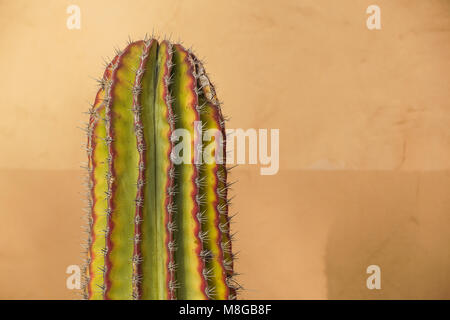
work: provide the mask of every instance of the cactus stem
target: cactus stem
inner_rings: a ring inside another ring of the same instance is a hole
[[[84,298],[101,299],[220,299],[234,298],[238,287],[233,282],[233,258],[228,209],[231,204],[227,197],[232,184],[227,182],[226,153],[225,143],[216,137],[209,144],[202,140],[202,134],[210,129],[219,129],[224,136],[224,119],[213,87],[206,74],[202,64],[192,53],[192,49],[186,50],[179,44],[173,45],[167,41],[159,43],[146,35],[143,41],[133,42],[129,39],[127,48],[122,51],[115,47],[116,56],[107,66],[103,77],[96,80],[100,87],[95,102],[88,111],[90,122],[82,128],[89,139],[85,147],[89,162],[84,167],[88,177],[84,183],[87,190],[87,237],[82,246],[84,251],[88,251],[83,280]],[[193,162],[179,164],[175,147],[180,138],[194,153],[182,153]],[[205,147],[216,158],[216,162],[203,161]],[[174,134],[178,129],[186,130],[189,136]]]

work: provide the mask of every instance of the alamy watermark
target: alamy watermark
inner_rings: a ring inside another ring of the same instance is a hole
[[[366,13],[371,15],[366,19],[366,25],[369,30],[380,30],[381,28],[381,10],[379,6],[377,5],[371,5],[367,7],[366,12]]]
[[[368,274],[372,274],[367,278],[366,283],[366,287],[370,290],[376,289],[379,290],[381,289],[381,268],[377,265],[371,265],[367,267],[366,272]]]
[[[82,288],[81,287],[81,271],[79,266],[77,265],[69,265],[66,270],[66,273],[70,275],[66,278],[66,287],[71,290],[78,289]]]
[[[66,27],[70,30],[77,30],[81,29],[81,10],[79,6],[77,5],[72,5],[74,4],[70,5],[66,8],[66,13],[69,14],[69,15],[66,21]]]
[[[225,129],[226,139],[223,135],[222,131],[218,129],[212,129],[202,130],[203,126],[201,121],[195,121],[193,133],[186,129],[180,128],[176,129],[172,132],[171,139],[174,144],[171,154],[171,159],[175,165],[184,164],[194,164],[198,165],[205,164],[261,164],[260,175],[273,175],[277,173],[279,169],[279,129],[255,129],[251,128],[246,130],[240,129]],[[269,150],[269,140],[270,142],[270,153]]]

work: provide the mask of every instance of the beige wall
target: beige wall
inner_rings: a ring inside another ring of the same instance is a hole
[[[206,59],[207,69],[216,85],[226,114],[232,117],[228,128],[280,128],[280,172],[274,176],[260,176],[258,166],[245,165],[234,170],[232,177],[240,181],[233,189],[237,196],[233,207],[238,213],[233,227],[238,233],[235,248],[241,252],[236,267],[245,288],[242,298],[450,298],[450,255],[446,249],[450,239],[450,101],[450,0],[395,0],[199,1],[55,1],[0,0],[0,95],[1,99],[0,142],[0,298],[72,298],[74,294],[65,288],[65,267],[80,262],[81,212],[81,173],[78,166],[86,158],[81,148],[84,138],[78,127],[87,119],[84,114],[97,89],[92,78],[102,74],[102,57],[112,57],[114,46],[123,47],[128,35],[136,39],[154,31],[181,40]],[[382,268],[382,290],[374,292],[365,288],[366,266],[376,264]],[[381,8],[382,30],[370,32],[366,27],[366,7],[377,3]],[[73,3],[81,7],[81,30],[67,30],[66,6]]]

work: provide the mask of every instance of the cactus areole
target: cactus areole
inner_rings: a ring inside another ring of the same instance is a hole
[[[237,287],[233,279],[233,258],[229,228],[227,169],[225,165],[225,134],[224,121],[214,89],[206,74],[202,64],[192,53],[181,45],[154,39],[146,39],[131,43],[108,64],[103,76],[99,81],[100,87],[89,113],[87,152],[88,156],[88,220],[87,257],[84,269],[83,296],[87,299],[235,299]],[[199,150],[207,150],[216,161],[198,161]],[[202,132],[213,129],[222,134],[222,139],[215,137],[204,140]],[[176,149],[180,143],[190,148]],[[184,161],[177,161],[180,156]]]

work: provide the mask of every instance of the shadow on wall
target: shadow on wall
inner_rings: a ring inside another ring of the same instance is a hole
[[[329,231],[325,256],[328,298],[334,299],[450,299],[450,256],[448,248],[450,241],[450,198],[447,193],[450,188],[450,172],[410,173],[388,172],[372,173],[364,173],[350,174],[348,183],[353,185],[354,195],[349,201],[354,201],[353,205],[335,209],[335,219]],[[381,269],[381,290],[369,290],[366,286],[366,280],[371,275],[366,273],[366,268],[370,265],[378,265]]]

